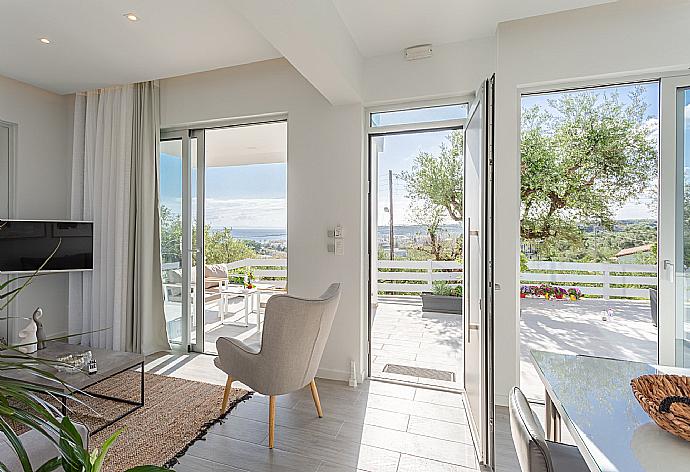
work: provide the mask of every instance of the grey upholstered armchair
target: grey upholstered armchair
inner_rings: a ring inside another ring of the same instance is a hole
[[[321,297],[314,299],[299,298],[287,295],[275,295],[268,300],[265,312],[265,319],[261,345],[248,345],[234,338],[220,337],[216,343],[218,356],[215,360],[215,365],[228,374],[223,401],[222,412],[226,409],[232,382],[238,380],[260,393],[269,396],[269,447],[273,449],[274,441],[275,409],[276,396],[299,390],[309,384],[319,418],[323,415],[314,379],[329,335],[341,294],[340,283],[331,285]]]

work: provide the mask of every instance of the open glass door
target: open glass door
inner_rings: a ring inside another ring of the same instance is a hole
[[[464,312],[465,316],[464,331],[464,373],[468,415],[480,464],[493,470],[494,462],[493,326],[493,153],[493,77],[483,83],[471,108],[465,132],[464,253]]]
[[[661,145],[659,199],[660,197],[659,234],[659,360],[660,364],[690,367],[690,76],[664,78],[661,82]]]

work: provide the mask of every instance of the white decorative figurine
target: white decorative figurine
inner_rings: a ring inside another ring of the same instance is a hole
[[[19,343],[21,346],[17,348],[21,352],[27,354],[35,353],[37,350],[37,328],[36,324],[32,319],[27,326],[18,333]]]
[[[36,326],[36,330],[37,348],[39,350],[46,348],[46,337],[43,325],[40,319],[43,315],[42,309],[39,306],[34,312],[32,317],[34,321]]]

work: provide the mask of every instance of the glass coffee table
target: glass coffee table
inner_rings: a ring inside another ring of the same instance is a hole
[[[59,382],[43,377],[37,376],[26,370],[5,370],[2,376],[27,382],[35,385],[48,387],[54,390],[62,391],[64,395],[60,399],[63,416],[67,414],[68,408],[68,396],[80,392],[92,397],[130,405],[132,407],[89,432],[95,433],[111,425],[140,408],[144,405],[144,365],[145,359],[142,354],[115,351],[88,347],[55,341],[47,342],[46,348],[38,351],[30,356],[53,361],[58,358],[71,354],[80,354],[90,350],[97,363],[98,372],[89,375],[85,370],[74,372],[60,372],[51,364],[41,364],[36,367],[55,376]],[[135,370],[140,372],[139,400],[111,396],[89,391],[90,388],[103,381],[130,370]]]

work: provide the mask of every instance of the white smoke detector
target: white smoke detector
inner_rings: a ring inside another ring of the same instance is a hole
[[[414,60],[422,59],[431,57],[433,52],[433,48],[431,44],[423,44],[409,47],[404,50],[405,59],[409,61]]]

